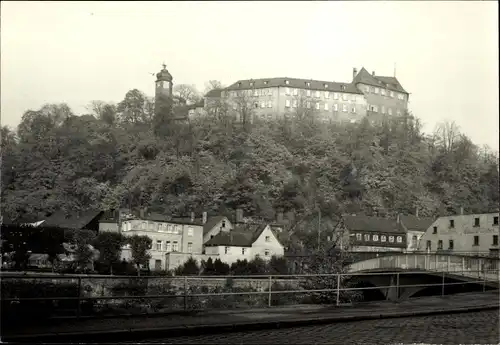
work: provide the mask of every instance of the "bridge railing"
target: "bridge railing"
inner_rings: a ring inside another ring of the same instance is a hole
[[[473,274],[468,281],[451,281],[452,276],[458,272],[436,271],[442,277],[438,282],[419,284],[401,284],[400,279],[403,275],[423,274],[421,270],[408,270],[403,272],[399,271],[381,272],[354,272],[343,274],[320,274],[280,275],[162,277],[61,275],[38,275],[0,274],[2,282],[1,298],[3,319],[23,309],[29,313],[50,305],[51,311],[64,307],[68,317],[81,318],[110,316],[102,310],[113,310],[110,314],[132,315],[147,307],[147,314],[177,311],[242,307],[268,307],[287,304],[304,304],[310,294],[327,294],[330,302],[337,305],[353,302],[345,294],[373,290],[396,289],[398,297],[401,289],[413,287],[440,287],[442,296],[453,286],[465,286],[469,284],[475,284],[482,287],[484,293],[493,282],[480,272],[465,271]],[[354,278],[361,280],[374,275],[390,275],[394,279],[391,284],[384,286],[357,286],[352,284]],[[495,278],[498,287],[499,269],[484,268],[487,275]],[[117,293],[111,288],[105,288],[105,284],[118,286],[126,290]],[[22,282],[36,282],[32,285]],[[41,291],[48,288],[54,291]],[[102,289],[98,286],[101,279]],[[58,284],[64,285],[57,289]]]
[[[498,275],[494,273],[498,271],[500,259],[495,257],[478,257],[436,254],[399,254],[401,255],[384,256],[353,263],[349,266],[352,272],[382,269],[424,270],[429,271],[451,272],[466,277],[474,277],[483,278],[489,280],[498,280]]]

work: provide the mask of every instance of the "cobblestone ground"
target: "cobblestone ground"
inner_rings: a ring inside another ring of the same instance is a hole
[[[152,339],[142,341],[142,343],[189,344],[328,344],[346,345],[351,344],[381,344],[385,345],[394,344],[413,344],[417,343],[436,344],[499,344],[499,319],[498,310],[445,315],[365,321],[301,327],[276,330],[254,331],[201,336]]]

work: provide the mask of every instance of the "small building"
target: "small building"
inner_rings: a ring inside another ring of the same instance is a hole
[[[66,213],[62,211],[55,212],[44,220],[45,221],[38,226],[42,227],[56,227],[68,229],[82,229],[91,230],[98,234],[100,226],[99,221],[104,212],[105,211],[94,209],[90,209],[90,210],[78,212],[70,213]]]
[[[419,246],[419,250],[434,253],[448,253],[484,255],[499,256],[499,213],[467,214],[463,215],[463,209],[460,214],[440,217],[433,222],[422,237]]]
[[[251,260],[257,256],[265,260],[269,259],[273,256],[284,256],[284,248],[269,224],[239,224],[231,231],[220,232],[208,241],[205,245],[205,254],[218,256],[220,260],[228,264],[232,264],[238,260]]]
[[[434,218],[422,218],[418,217],[418,211],[416,215],[400,215],[400,220],[403,227],[406,231],[407,235],[407,252],[413,252],[418,250],[418,245],[422,236],[423,236],[430,225],[434,222]]]
[[[389,251],[404,252],[407,246],[406,231],[400,221],[387,218],[359,215],[343,215],[334,230],[332,240],[338,242],[341,250],[345,249],[356,252],[384,252]]]

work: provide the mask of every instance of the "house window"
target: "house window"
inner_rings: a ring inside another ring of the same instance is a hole
[[[289,109],[290,105],[290,100],[288,99],[286,100],[285,101],[285,107],[288,107]]]
[[[330,94],[329,91],[325,91],[324,93],[324,97],[328,99]]]
[[[433,234],[437,234],[437,226],[434,226],[433,229]]]
[[[343,112],[347,112],[348,110],[348,106],[345,104],[343,104],[342,107]]]
[[[480,225],[480,220],[479,218],[475,218],[474,221],[474,227],[479,227]]]
[[[338,100],[339,98],[339,97],[338,93],[333,93],[333,98],[334,100]]]
[[[224,250],[226,255],[227,254],[229,253],[229,247],[225,247]]]
[[[379,240],[379,236],[377,235],[373,235],[373,241],[378,241]]]
[[[449,221],[449,228],[454,228],[454,221],[455,220],[451,219]]]
[[[269,100],[267,106],[269,107],[267,108],[272,108],[272,100]]]
[[[370,90],[369,86],[365,86],[365,92],[369,93],[370,91]]]
[[[264,84],[267,85],[268,83],[268,81],[264,81]]]
[[[379,93],[379,89],[377,86],[374,90],[374,93],[377,94]]]
[[[193,235],[193,227],[188,227],[188,236],[192,237]]]
[[[381,95],[385,96],[385,93],[386,95],[385,89],[381,89]]]
[[[265,236],[265,240],[266,242],[270,242],[270,236]]]
[[[398,243],[402,243],[402,236],[397,236],[397,241]]]
[[[352,106],[351,111],[352,113],[356,113],[356,107],[354,106]]]
[[[246,253],[246,248],[242,248],[242,255],[245,255]]]
[[[475,235],[477,236],[474,236],[474,243],[473,245],[475,246],[479,246],[479,236]]]
[[[225,228],[226,224],[225,220],[224,222],[223,220],[221,226],[223,228]]]
[[[254,97],[258,96],[258,90],[253,90],[253,95]]]
[[[394,92],[392,91],[390,91],[390,97],[393,98],[394,96]]]
[[[164,249],[168,252],[172,251],[171,250],[171,245],[170,241],[166,241],[166,246],[165,246],[166,248]]]
[[[362,239],[362,234],[358,233],[356,235],[356,240],[361,241]]]
[[[437,248],[438,250],[442,250],[443,248],[443,242],[442,240],[438,240],[438,244]]]
[[[290,95],[290,88],[286,87],[288,88],[285,88],[285,93],[286,95]]]
[[[315,97],[319,98],[320,96],[320,91],[316,91],[315,93]]]
[[[178,250],[178,243],[177,241],[173,241],[172,247],[172,251],[175,252],[179,251]]]
[[[370,239],[370,235],[369,234],[365,234],[364,236],[364,240],[367,241],[371,240]]]
[[[269,256],[270,255],[270,251],[266,249],[265,252],[265,256]]]
[[[413,235],[412,238],[411,246],[414,247],[418,246],[417,245],[418,237],[415,235]]]
[[[374,87],[372,87],[374,86],[370,87],[370,90],[373,94],[374,92]]]
[[[297,108],[298,104],[298,101],[297,100],[293,100],[293,104],[292,102],[293,108]]]
[[[254,108],[259,108],[259,103],[257,102],[254,103]]]
[[[349,100],[348,99],[348,95],[344,93],[343,95],[342,93],[342,99],[345,101]]]
[[[298,95],[298,89],[293,89],[293,95],[296,96]]]
[[[233,110],[236,110],[237,109],[237,105],[235,104],[233,104],[232,108],[233,106]]]
[[[397,112],[397,116],[400,116],[401,114],[401,112],[398,108]]]
[[[453,240],[449,240],[449,249],[452,250],[454,249],[454,241]]]
[[[320,109],[320,105],[318,101],[316,104],[315,102],[315,106],[316,110],[319,110]]]
[[[432,246],[432,242],[429,240],[427,240],[426,243],[426,248],[427,250],[431,250]]]
[[[253,86],[255,84],[252,82],[250,82],[250,86]]]
[[[325,102],[324,106],[324,110],[329,110],[328,103]]]
[[[191,253],[193,248],[192,249],[193,244],[192,242],[188,242],[187,246],[187,250],[190,254]]]
[[[324,84],[324,87],[327,88],[328,88],[328,84]]]
[[[392,108],[388,108],[388,114],[391,115],[392,115]]]
[[[387,237],[384,235],[382,235],[381,238],[381,242],[386,242]]]
[[[338,110],[338,104],[334,104],[333,107],[333,109],[336,113]]]
[[[376,113],[378,112],[378,106],[374,105],[373,105],[371,110]]]
[[[306,96],[309,97],[311,96],[311,90],[306,90]]]
[[[306,86],[310,87],[310,82],[306,82]]]
[[[493,225],[498,225],[499,223],[499,218],[500,217],[496,216],[494,217],[493,218]]]
[[[266,102],[265,101],[261,101],[261,108],[265,108],[266,106]]]
[[[141,229],[146,230],[146,222],[142,222],[141,225]]]
[[[381,113],[384,114],[386,113],[385,108],[385,106],[382,106],[381,109]]]
[[[162,242],[161,240],[157,240],[156,243],[156,250],[162,250]]]
[[[393,243],[394,241],[394,236],[389,236],[389,242]]]
[[[497,244],[498,246],[498,235],[493,235],[493,242],[492,244],[496,246]]]

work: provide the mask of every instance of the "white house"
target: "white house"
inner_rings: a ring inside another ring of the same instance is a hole
[[[205,243],[205,255],[216,255],[224,262],[228,264],[245,259],[249,261],[258,256],[265,260],[269,259],[273,256],[284,256],[284,247],[279,241],[276,235],[269,224],[242,224],[237,226],[233,230],[220,232]]]

